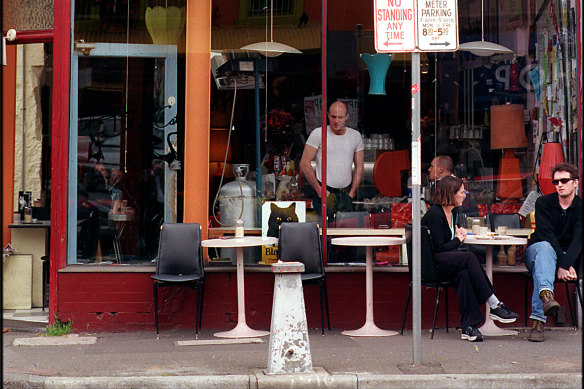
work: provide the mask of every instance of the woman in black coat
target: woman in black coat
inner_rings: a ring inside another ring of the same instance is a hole
[[[457,290],[462,330],[461,338],[471,341],[482,341],[483,337],[477,327],[485,320],[480,306],[486,302],[490,307],[490,318],[505,323],[514,322],[519,316],[498,300],[494,293],[494,289],[488,278],[477,257],[472,252],[457,251],[458,247],[464,242],[467,234],[466,229],[457,226],[453,221],[452,210],[462,204],[466,196],[462,180],[456,177],[448,176],[438,181],[432,199],[434,204],[427,212],[422,219],[422,224],[430,230],[438,267],[439,276],[443,279],[454,281]]]

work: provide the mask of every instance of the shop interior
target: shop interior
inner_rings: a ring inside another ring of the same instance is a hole
[[[127,9],[83,0],[75,1],[72,97],[71,153],[70,182],[77,182],[68,196],[77,206],[72,217],[68,264],[151,264],[156,255],[160,223],[183,221],[183,170],[185,122],[185,7],[189,6],[185,0],[132,2]],[[429,185],[426,172],[435,155],[448,155],[455,161],[455,175],[462,177],[478,206],[477,217],[499,212],[517,212],[532,191],[549,190],[542,183],[551,160],[578,162],[575,23],[573,7],[560,7],[558,1],[486,2],[475,0],[458,3],[459,50],[452,52],[423,52],[419,71],[421,79],[422,184]],[[292,1],[215,0],[212,5],[210,94],[209,225],[215,234],[229,234],[237,219],[243,219],[247,233],[266,234],[267,226],[262,204],[275,201],[302,203],[302,220],[323,221],[312,209],[311,189],[298,167],[308,133],[323,123],[321,51],[322,24],[320,2]],[[364,224],[355,219],[350,227],[401,228],[408,221],[411,129],[410,93],[412,74],[410,53],[375,54],[372,3],[358,6],[329,0],[326,63],[327,106],[337,100],[345,101],[349,110],[348,126],[362,133],[365,159],[364,177],[354,202],[354,211],[370,214]],[[294,50],[269,57],[243,46],[270,41],[284,43]],[[462,50],[463,43],[494,42],[508,49],[503,52],[485,53]],[[514,106],[515,125],[511,126],[504,111],[503,126],[493,127],[493,112],[505,105]],[[233,263],[229,254],[209,251],[210,264]],[[48,165],[49,145],[43,146],[43,170]],[[261,253],[249,254],[245,264],[256,264]],[[42,191],[48,196],[50,183],[45,171]],[[389,255],[389,263],[402,264],[400,254]],[[388,68],[379,70],[377,60],[381,57]],[[164,28],[157,28],[157,20],[165,20]],[[48,119],[42,135],[50,132]]]

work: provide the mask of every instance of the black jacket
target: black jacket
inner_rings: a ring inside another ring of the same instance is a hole
[[[457,250],[461,243],[461,241],[456,237],[452,240],[452,233],[448,224],[445,213],[440,205],[432,205],[422,218],[421,224],[429,229],[432,236],[433,245],[436,253],[441,252]]]
[[[550,243],[554,249],[557,255],[557,263],[559,267],[568,270],[571,265],[578,271],[579,265],[579,258],[582,252],[582,202],[580,196],[575,197],[570,207],[563,211],[559,203],[557,192],[539,197],[536,201],[535,206],[535,215],[536,227],[534,232],[531,236],[528,245],[542,241],[546,241]]]

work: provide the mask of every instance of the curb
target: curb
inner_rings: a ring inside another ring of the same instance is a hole
[[[138,388],[198,388],[202,389],[235,388],[249,389],[282,388],[300,389],[309,388],[352,388],[357,389],[380,388],[418,388],[423,387],[434,388],[438,387],[461,388],[477,387],[486,388],[567,388],[581,388],[582,373],[517,374],[436,374],[414,375],[378,375],[363,373],[330,374],[321,368],[317,368],[314,374],[267,375],[259,373],[249,375],[193,376],[87,377],[43,377],[9,373],[4,375],[3,388],[63,389],[68,388],[117,388],[121,389]]]

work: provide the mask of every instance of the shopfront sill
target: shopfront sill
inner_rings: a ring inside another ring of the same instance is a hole
[[[156,269],[156,265],[111,265],[113,264],[105,265],[98,265],[76,264],[71,264],[62,269],[58,269],[60,273],[155,273]]]
[[[154,273],[156,269],[155,266],[142,266],[138,265],[126,266],[121,265],[99,266],[91,266],[79,264],[71,265],[59,270],[60,273]],[[330,265],[325,267],[325,273],[346,273],[365,272],[365,266],[347,265]],[[524,273],[528,271],[523,263],[515,266],[493,266],[493,273]],[[408,267],[396,265],[394,266],[374,266],[372,271],[382,273],[408,273]],[[205,266],[205,272],[210,273],[236,273],[236,266]],[[271,273],[271,266],[250,265],[245,267],[245,272],[258,273]]]

